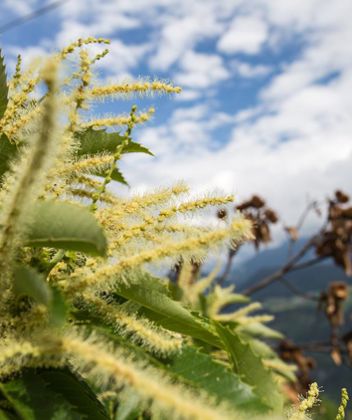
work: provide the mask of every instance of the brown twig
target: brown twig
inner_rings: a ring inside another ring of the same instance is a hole
[[[272,283],[278,280],[294,268],[298,262],[302,259],[314,244],[318,235],[315,235],[308,241],[306,243],[294,256],[289,259],[287,263],[283,265],[280,269],[266,277],[261,280],[255,284],[249,287],[240,293],[247,295],[251,295],[256,292],[266,287]]]
[[[239,248],[239,245],[235,250],[233,249],[229,249],[228,252],[228,256],[225,268],[223,273],[218,279],[216,284],[223,285],[226,280],[228,277],[231,271],[233,259],[237,253]]]
[[[302,291],[291,284],[288,280],[283,277],[279,279],[281,283],[289,289],[292,293],[305,299],[317,302],[319,301],[319,296],[316,296],[302,292]]]

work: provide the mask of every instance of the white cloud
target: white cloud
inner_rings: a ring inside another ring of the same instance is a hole
[[[142,187],[168,184],[183,178],[198,191],[219,187],[238,193],[240,199],[256,192],[266,197],[269,204],[284,214],[286,223],[294,222],[305,203],[307,194],[314,198],[323,198],[338,186],[352,192],[350,183],[352,162],[351,120],[352,108],[352,56],[350,52],[352,4],[350,0],[311,0],[287,2],[272,0],[229,0],[222,2],[215,0],[106,0],[77,0],[64,3],[60,11],[59,31],[54,34],[43,34],[38,47],[24,46],[21,51],[28,57],[54,49],[80,36],[112,36],[111,55],[98,65],[105,78],[119,78],[120,74],[135,73],[142,63],[143,71],[160,72],[186,88],[173,104],[168,103],[166,107],[169,118],[158,126],[147,125],[138,131],[136,139],[150,147],[156,154],[156,159],[141,155],[129,155],[122,164],[125,172],[132,185]],[[235,112],[241,100],[235,83],[244,83],[248,86],[259,77],[265,85],[258,92],[258,100],[246,108]],[[1,12],[6,5],[17,11],[31,3],[20,1],[8,1],[0,6]],[[296,43],[300,39],[300,47],[286,59],[285,47]],[[133,29],[145,32],[140,43],[133,41]],[[263,46],[274,53],[270,60],[262,60]],[[243,53],[251,56],[243,60],[229,56]],[[218,87],[227,88],[226,96],[218,96]],[[122,35],[126,29],[132,35],[128,42]],[[13,58],[19,49],[7,46]],[[182,101],[194,101],[195,107],[186,107]],[[225,142],[219,149],[219,138]],[[157,113],[153,122],[160,121]]]
[[[28,14],[32,12],[34,7],[36,4],[36,0],[5,0],[2,6],[14,13],[18,15],[23,15]]]
[[[196,53],[192,51],[188,51],[181,59],[180,64],[181,71],[176,74],[175,81],[181,85],[190,88],[205,89],[217,84],[220,82],[229,78],[230,74],[226,68],[224,63],[221,57],[217,55]]]
[[[183,102],[189,101],[193,101],[199,99],[202,95],[202,94],[199,90],[189,89],[183,89],[181,93],[175,97],[176,101]]]
[[[186,52],[194,46],[197,42],[206,38],[213,37],[220,32],[220,28],[212,16],[201,11],[198,15],[187,15],[181,18],[174,18],[162,28],[160,37],[157,42],[157,50],[156,54],[152,56],[149,62],[151,67],[157,69],[166,70],[180,58]],[[204,11],[208,10],[204,7]]]
[[[218,49],[223,52],[229,54],[241,53],[252,54],[258,53],[268,37],[268,29],[266,23],[260,18],[253,16],[240,16],[235,18],[226,32],[220,37],[218,44]]]
[[[230,64],[231,69],[240,76],[244,78],[254,78],[266,76],[271,73],[273,69],[269,66],[265,65],[252,65],[245,62],[237,61],[239,60],[233,60]]]

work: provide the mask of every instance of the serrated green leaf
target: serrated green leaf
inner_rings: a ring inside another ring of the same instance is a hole
[[[28,230],[26,245],[34,247],[48,247],[78,251],[90,254],[103,256],[106,254],[107,242],[103,230],[91,212],[86,208],[76,204],[66,202],[50,200],[51,201],[38,201],[35,205],[33,211],[33,217]]]
[[[121,171],[116,167],[113,171],[111,176],[113,180],[128,186],[129,185],[127,181]]]
[[[5,383],[0,384],[0,390],[11,405],[17,416],[16,418],[26,420],[37,420],[41,419],[50,420],[106,420],[109,418],[104,408],[87,385],[81,379],[74,375],[66,369],[48,369],[40,370],[28,369],[23,373],[21,377]]]
[[[117,167],[115,167],[111,175],[111,177],[113,180],[128,186],[129,185],[124,176],[121,172]],[[106,170],[96,169],[98,170],[93,170],[92,174],[101,177],[105,177],[106,175]]]
[[[254,392],[261,398],[263,402],[273,410],[281,410],[283,406],[283,397],[281,395],[269,369],[265,368],[260,357],[254,353],[249,343],[246,342],[226,327],[217,322],[213,322],[218,332],[219,336],[222,340],[233,362],[234,368],[236,373],[240,374],[243,380],[254,388]]]
[[[76,152],[78,156],[100,154],[104,152],[108,152],[112,153],[115,152],[117,146],[121,144],[123,140],[123,138],[120,134],[116,133],[109,133],[104,130],[95,130],[90,128],[85,131],[79,134],[77,138],[78,147]],[[124,148],[122,153],[143,153],[153,155],[147,148],[137,143],[130,140],[128,145]]]
[[[252,388],[241,380],[240,377],[218,362],[214,361],[211,356],[201,352],[194,348],[187,346],[168,363],[168,367],[172,372],[176,373],[184,379],[186,379],[189,384],[195,388],[204,390],[210,395],[215,397],[219,403],[225,401],[230,405],[237,409],[260,412],[268,411],[269,407],[264,405],[258,396],[254,393]]]
[[[120,283],[116,292],[125,298],[138,303],[145,308],[144,312],[149,318],[168,329],[197,338],[218,347],[220,343],[216,335],[212,329],[207,323],[190,312],[178,302],[173,300],[166,295],[148,287],[148,276],[145,272],[139,279],[139,282],[132,285],[127,285]]]
[[[6,110],[8,101],[8,89],[7,82],[6,69],[4,61],[4,57],[2,55],[0,49],[0,118],[2,118]]]
[[[24,295],[28,296],[45,305],[49,305],[52,299],[52,294],[50,288],[46,282],[43,274],[39,273],[31,267],[21,265],[16,267],[14,271],[13,292],[18,296]]]
[[[10,142],[7,137],[3,134],[0,137],[0,177],[8,170],[11,162],[17,154],[17,150],[18,150],[16,145],[11,143]]]

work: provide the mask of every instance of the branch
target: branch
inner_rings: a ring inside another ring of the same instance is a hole
[[[300,265],[296,265],[306,254],[311,247],[313,246],[318,235],[315,235],[292,257],[288,260],[288,262],[282,266],[279,270],[261,280],[255,284],[249,287],[240,293],[247,295],[251,295],[256,292],[264,288],[283,277],[286,274],[294,269],[298,269],[297,267],[303,268],[307,266],[307,262]],[[319,262],[315,261],[314,263]],[[312,265],[312,263],[309,264]]]
[[[315,301],[315,302],[319,302],[319,297],[305,293],[300,290],[287,281],[284,277],[283,277],[279,279],[281,283],[287,287],[291,292],[305,299]]]
[[[223,285],[231,271],[233,259],[237,253],[240,246],[240,244],[235,250],[233,249],[229,249],[228,253],[228,257],[224,271],[220,278],[216,281],[219,285]]]

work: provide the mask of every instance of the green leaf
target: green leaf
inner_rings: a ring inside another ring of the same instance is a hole
[[[79,134],[76,139],[78,144],[78,147],[76,152],[78,156],[99,154],[106,152],[114,153],[117,146],[121,144],[124,138],[118,133],[109,133],[104,130],[95,130],[90,128],[85,131]],[[145,153],[153,156],[153,154],[145,147],[137,143],[130,140],[128,145],[124,148],[122,153]]]
[[[20,265],[16,267],[14,271],[13,288],[14,293],[18,296],[29,296],[38,302],[47,306],[49,311],[49,317],[51,325],[60,326],[65,322],[68,309],[67,305],[59,289],[52,287],[46,282],[43,274],[38,272],[32,267]]]
[[[52,294],[52,298],[50,306],[49,315],[49,320],[52,325],[59,327],[63,325],[66,319],[68,312],[68,306],[64,298],[59,289],[52,287],[51,290]]]
[[[8,89],[7,82],[6,69],[4,61],[4,57],[1,54],[1,49],[0,51],[0,118],[2,118],[6,110],[8,101]]]
[[[103,230],[91,212],[86,208],[76,204],[66,202],[50,200],[51,201],[38,201],[35,205],[33,211],[33,217],[29,227],[26,245],[34,247],[50,247],[78,251],[90,254],[103,256],[106,254],[107,242]]]
[[[215,361],[208,355],[197,350],[196,348],[187,346],[183,348],[181,352],[176,355],[168,365],[168,367],[172,372],[176,373],[186,380],[192,386],[197,389],[201,389],[205,391],[210,395],[215,397],[219,403],[225,401],[230,405],[237,409],[261,412],[268,411],[268,407],[263,404],[257,395],[253,391],[252,387],[242,381],[238,375],[232,372],[223,365]]]
[[[117,167],[115,167],[112,173],[111,178],[116,181],[123,184],[128,186],[129,185],[128,183],[121,172]],[[97,169],[92,171],[92,174],[97,176],[104,177],[106,176],[106,170]]]
[[[0,384],[0,390],[10,405],[13,411],[17,414],[16,418],[26,420],[52,419],[59,420],[106,420],[109,418],[104,408],[92,391],[85,382],[66,369],[47,369],[41,370],[27,369],[20,378],[11,381],[6,383]]]
[[[16,145],[11,143],[10,142],[7,137],[3,134],[1,135],[0,136],[0,177],[9,169],[11,161],[13,160],[16,155],[18,150]]]
[[[116,292],[125,298],[138,303],[145,308],[144,314],[159,324],[168,329],[197,338],[218,347],[220,343],[216,335],[209,324],[204,320],[191,313],[178,302],[173,300],[166,295],[155,290],[148,285],[148,275],[143,273],[138,282],[131,285],[127,285],[120,283]]]
[[[15,294],[19,296],[23,295],[28,296],[45,305],[49,305],[52,299],[52,294],[50,288],[46,282],[43,274],[39,273],[34,269],[30,267],[26,266],[17,266],[14,271],[14,278],[13,289]]]
[[[261,398],[264,403],[274,410],[281,410],[283,406],[283,398],[279,391],[270,371],[266,368],[264,366],[261,358],[254,353],[249,343],[246,342],[226,327],[217,322],[213,322],[233,362],[234,368],[236,373],[240,374],[243,380],[254,388],[254,392]]]

